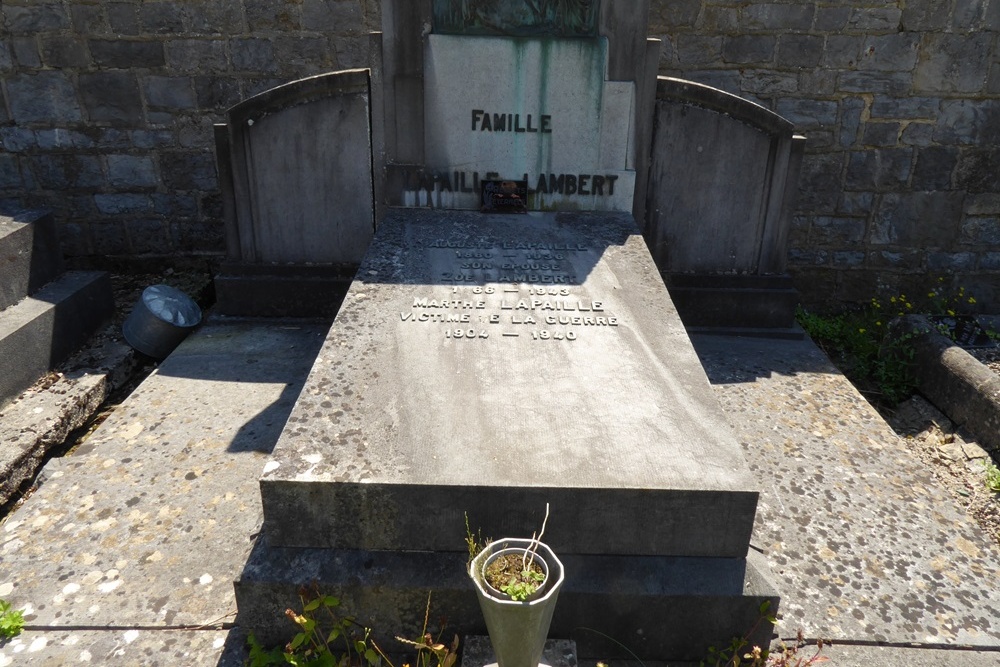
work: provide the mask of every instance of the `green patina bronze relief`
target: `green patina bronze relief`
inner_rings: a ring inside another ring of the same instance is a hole
[[[438,33],[476,35],[538,36],[580,37],[597,35],[597,17],[600,0],[433,0],[434,31]]]

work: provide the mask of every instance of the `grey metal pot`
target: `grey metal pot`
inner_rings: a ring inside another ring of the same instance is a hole
[[[163,284],[147,287],[124,323],[122,328],[125,339],[131,346],[140,352],[158,360],[165,359],[190,332],[200,324],[202,315],[199,306],[183,292],[175,288]]]
[[[534,543],[527,539],[509,538],[490,542],[470,564],[469,572],[474,584],[499,667],[537,667],[540,662],[558,595],[564,580],[563,566],[552,550],[543,543],[538,543],[537,554],[547,565],[548,573],[541,596],[536,599],[522,602],[510,600],[505,594],[500,598],[491,594],[483,575],[485,564],[494,554],[506,548],[514,548],[521,553]]]

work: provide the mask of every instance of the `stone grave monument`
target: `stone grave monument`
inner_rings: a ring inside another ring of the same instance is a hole
[[[645,39],[647,3],[630,0],[543,1],[393,0],[383,3],[383,33],[373,38],[370,102],[376,232],[261,479],[264,526],[236,586],[240,624],[266,643],[287,640],[295,628],[282,616],[300,585],[315,581],[383,639],[420,632],[428,593],[433,592],[432,618],[445,614],[456,632],[482,634],[485,628],[465,566],[465,517],[487,537],[529,537],[551,505],[546,540],[564,562],[566,580],[549,636],[576,640],[581,657],[623,658],[622,645],[645,660],[695,660],[755,626],[764,600],[776,611],[778,597],[749,544],[759,494],[635,220],[645,212],[652,131],[657,47]],[[750,641],[767,644],[771,629],[760,623]]]

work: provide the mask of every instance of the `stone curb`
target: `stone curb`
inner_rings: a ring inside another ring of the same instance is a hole
[[[59,380],[45,390],[28,390],[0,411],[0,507],[14,498],[24,482],[34,477],[43,464],[47,452],[63,444],[74,430],[84,425],[100,408],[109,395],[127,383],[142,362],[133,349],[123,341],[111,340],[85,347],[60,366],[60,370],[66,369]]]
[[[914,352],[913,368],[921,393],[958,425],[965,429],[996,459],[1000,453],[1000,377],[946,336],[938,332],[933,323],[925,316],[906,316],[894,324],[892,334],[896,339],[911,334]]]

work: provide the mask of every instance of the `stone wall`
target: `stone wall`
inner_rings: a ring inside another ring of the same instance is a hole
[[[0,136],[0,205],[52,208],[60,222],[64,249],[69,256],[221,253],[224,247],[212,125],[223,120],[224,110],[247,97],[290,80],[337,69],[368,66],[368,32],[380,29],[377,0],[3,0],[0,10]]]
[[[790,266],[807,302],[817,306],[829,301],[867,301],[879,287],[885,293],[926,294],[941,275],[959,274],[948,282],[964,286],[979,297],[980,307],[998,309],[1000,299],[1000,0],[853,0],[845,2],[746,2],[730,0],[676,0],[654,3],[650,32],[663,40],[660,73],[697,80],[752,99],[790,119],[808,139],[797,212],[793,224]]]
[[[809,140],[792,240],[791,265],[808,303],[867,300],[876,288],[920,294],[941,274],[954,274],[987,308],[1000,309],[1000,0],[870,0],[759,2],[728,0],[652,0],[651,34],[663,40],[661,74],[688,78],[752,98],[792,120]],[[223,251],[221,215],[211,128],[229,105],[274,85],[329,70],[367,65],[367,31],[379,29],[379,0],[6,0],[0,6],[0,204],[53,208],[61,224],[65,250],[70,256],[216,253]]]

